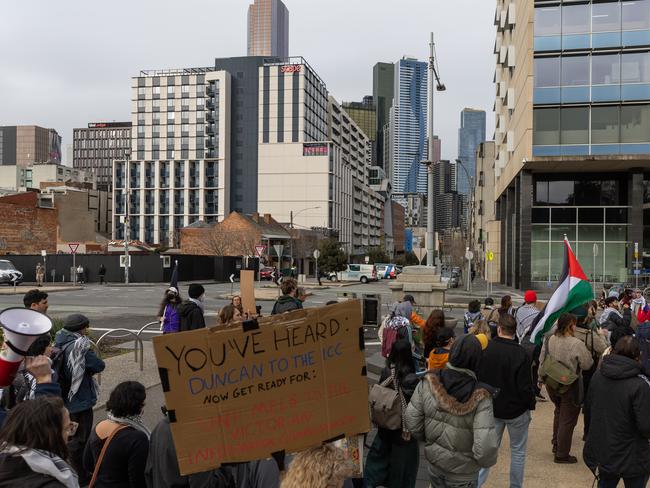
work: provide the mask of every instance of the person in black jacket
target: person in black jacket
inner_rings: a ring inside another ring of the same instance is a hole
[[[205,290],[203,286],[199,284],[194,283],[189,286],[188,294],[189,299],[181,303],[177,309],[180,319],[180,325],[179,332],[205,328],[204,311],[203,299],[204,301]]]
[[[293,278],[287,278],[282,281],[281,288],[283,295],[276,300],[271,314],[274,315],[303,308],[302,302],[297,297],[297,288],[298,290],[297,281]]]
[[[591,424],[584,448],[583,455],[586,465],[599,476],[599,488],[615,488],[622,477],[626,488],[642,488],[646,486],[650,472],[650,449],[648,443],[650,439],[650,381],[643,374],[640,358],[640,348],[636,338],[626,335],[618,341],[612,353],[604,357],[600,369],[593,375],[585,406],[590,412]]]
[[[523,486],[528,429],[531,419],[530,411],[535,409],[535,394],[531,374],[531,362],[528,355],[522,346],[518,344],[516,337],[517,323],[513,316],[506,314],[500,316],[497,328],[497,337],[489,342],[483,354],[478,371],[478,380],[500,390],[493,400],[495,423],[499,444],[507,426],[510,443],[511,454],[510,477],[510,488],[519,488]],[[490,468],[482,468],[479,474],[479,488],[486,481]]]
[[[407,488],[415,486],[419,462],[419,445],[417,440],[409,434],[405,434],[402,429],[390,430],[383,428],[378,428],[377,434],[369,451],[364,470],[364,477],[367,488],[373,488],[380,486]],[[391,370],[394,369],[398,382],[407,405],[419,381],[416,374],[412,353],[411,344],[408,339],[399,339],[394,343],[379,380],[380,384],[391,376]]]
[[[608,297],[605,301],[605,305],[606,307],[602,313],[599,320],[601,326],[611,331],[617,328],[629,329],[631,322],[631,312],[630,307],[627,303],[623,305],[623,314],[619,310],[619,300],[615,297]]]

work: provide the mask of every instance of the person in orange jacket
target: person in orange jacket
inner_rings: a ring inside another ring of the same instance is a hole
[[[436,347],[431,352],[428,358],[427,370],[428,370],[445,368],[449,355],[450,351],[455,339],[455,332],[453,328],[445,327],[438,332],[436,343]]]
[[[415,325],[421,329],[425,326],[426,321],[421,317],[413,309],[410,319],[409,319],[412,325]],[[416,303],[413,295],[408,294],[403,296],[403,302],[409,301],[415,308]]]

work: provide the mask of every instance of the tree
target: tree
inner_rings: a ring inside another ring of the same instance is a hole
[[[367,255],[369,258],[369,264],[382,263],[391,263],[390,258],[384,249],[380,247],[375,247],[368,249]]]
[[[342,271],[346,269],[348,259],[339,242],[333,239],[321,240],[319,244],[320,255],[318,261],[319,269],[326,273],[330,273]]]
[[[405,266],[418,265],[419,263],[418,259],[414,252],[411,251],[399,256],[395,259],[395,264]]]

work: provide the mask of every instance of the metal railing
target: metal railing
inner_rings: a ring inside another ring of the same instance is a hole
[[[99,352],[101,344],[106,337],[113,336],[113,338],[118,339],[128,337],[134,337],[134,361],[140,363],[140,371],[143,371],[143,366],[144,346],[139,334],[127,329],[121,328],[113,329],[106,332],[100,336],[95,345],[95,346]],[[117,332],[123,333],[121,335],[115,336],[113,335]],[[99,377],[97,382],[101,382],[101,377]]]

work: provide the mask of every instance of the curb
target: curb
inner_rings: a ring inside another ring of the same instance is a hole
[[[47,287],[41,287],[39,288],[35,285],[32,286],[27,286],[17,287],[15,294],[12,287],[6,289],[0,290],[0,295],[21,295],[32,289],[38,289],[44,292],[49,293],[53,293],[67,291],[79,291],[85,289],[85,287],[81,286],[74,287],[72,286]]]

